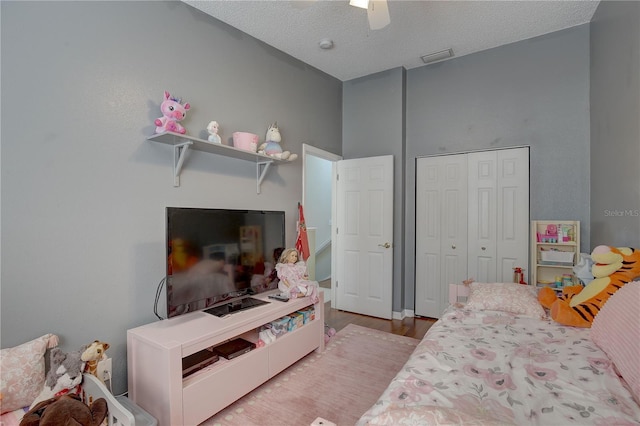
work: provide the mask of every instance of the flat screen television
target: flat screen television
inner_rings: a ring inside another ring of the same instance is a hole
[[[277,279],[274,269],[277,255],[281,252],[285,244],[285,213],[281,211],[263,211],[198,208],[166,207],[166,301],[168,318],[239,301],[251,295],[277,288]]]

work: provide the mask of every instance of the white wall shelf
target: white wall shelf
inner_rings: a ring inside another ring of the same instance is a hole
[[[214,143],[201,139],[172,132],[164,132],[148,137],[146,140],[172,145],[174,149],[174,162],[173,166],[174,176],[174,186],[180,186],[180,174],[185,158],[186,154],[190,148],[196,150],[248,161],[256,164],[256,170],[257,192],[259,195],[261,184],[271,164],[276,163],[288,163],[289,161],[275,159],[266,155],[243,150],[222,144]]]

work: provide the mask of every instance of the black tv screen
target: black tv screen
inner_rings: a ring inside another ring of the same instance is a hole
[[[280,253],[285,243],[285,213],[281,211],[263,211],[167,207],[166,257],[167,275],[167,318],[208,308],[269,290],[277,288],[274,256]]]

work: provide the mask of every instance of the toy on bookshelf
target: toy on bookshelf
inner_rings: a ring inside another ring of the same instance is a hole
[[[537,242],[542,243],[565,243],[575,241],[575,231],[573,226],[568,224],[548,224],[544,233],[538,232],[536,233],[537,237]]]

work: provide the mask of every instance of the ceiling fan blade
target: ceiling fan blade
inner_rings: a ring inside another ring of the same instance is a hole
[[[360,8],[367,9],[369,4],[369,0],[350,0],[349,4],[352,6]]]
[[[381,29],[385,27],[390,24],[390,17],[388,7],[387,0],[370,0],[367,11],[368,18],[369,24],[371,30],[376,30]]]

